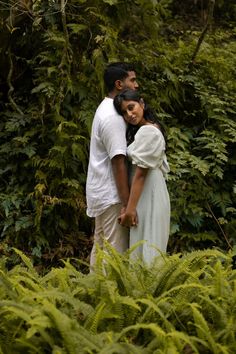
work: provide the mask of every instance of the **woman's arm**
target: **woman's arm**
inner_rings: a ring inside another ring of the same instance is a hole
[[[135,171],[134,178],[133,176],[131,187],[130,194],[127,206],[125,213],[122,214],[119,219],[119,223],[123,226],[132,227],[130,226],[135,226],[137,223],[136,208],[143,189],[146,177],[148,172],[148,168],[144,168],[140,167],[137,166]]]

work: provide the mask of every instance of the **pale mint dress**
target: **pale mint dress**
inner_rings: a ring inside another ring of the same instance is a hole
[[[144,188],[140,197],[137,207],[138,218],[139,222],[137,227],[130,227],[130,248],[138,241],[145,240],[143,244],[137,248],[132,253],[133,257],[139,256],[146,262],[150,263],[154,257],[160,255],[160,251],[165,254],[169,237],[170,217],[170,201],[165,179],[169,171],[169,167],[165,152],[165,141],[161,132],[157,127],[150,125],[143,125],[136,134],[134,142],[128,146],[127,155],[132,164],[131,180],[137,166],[150,169],[149,170],[145,180]]]

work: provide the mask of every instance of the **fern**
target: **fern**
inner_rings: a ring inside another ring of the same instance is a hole
[[[213,353],[218,353],[218,349],[209,327],[204,317],[199,310],[199,306],[193,303],[194,304],[190,304],[190,306],[193,312],[194,324],[196,328],[197,334],[200,339],[204,340],[206,344],[205,344],[208,349]]]
[[[106,345],[100,350],[99,354],[108,354],[106,353],[112,354],[117,354],[115,353],[124,354],[128,354],[126,353],[133,354],[149,354],[150,352],[148,349],[142,348],[139,347],[130,343],[111,343]]]
[[[172,330],[173,328],[172,324],[168,320],[165,312],[165,315],[164,313],[158,303],[157,305],[153,299],[139,299],[138,302],[147,306],[147,310],[143,310],[143,315],[139,317],[138,322],[141,323],[151,322],[152,317],[153,317],[155,318],[157,322],[159,322],[163,323],[163,325],[168,332]],[[164,299],[167,300],[167,297]],[[160,317],[159,321],[158,318],[159,317]]]
[[[37,275],[28,257],[21,255],[24,262],[7,271],[3,262],[2,267],[0,300],[1,328],[0,344],[4,349],[6,341],[9,352],[29,350],[37,352],[59,350],[70,353],[79,352],[98,352],[108,350],[126,352],[164,352],[171,351],[179,353],[189,349],[200,354],[203,350],[211,352],[232,352],[235,344],[234,308],[236,304],[235,291],[235,271],[231,269],[232,254],[227,255],[215,250],[198,251],[183,255],[157,257],[151,267],[139,261],[128,260],[127,255],[119,255],[108,247],[105,251],[99,250],[94,272],[87,275],[82,274],[67,260],[62,268],[54,268],[43,276]],[[99,264],[103,258],[102,272]],[[121,281],[121,274],[126,279]],[[168,273],[168,278],[164,280]]]
[[[225,226],[232,221],[232,214],[226,208],[234,208],[235,200],[233,190],[235,180],[230,170],[234,168],[236,132],[235,125],[235,53],[233,11],[232,0],[216,2],[215,22],[213,27],[208,30],[197,56],[196,62],[190,62],[201,32],[199,27],[203,13],[199,9],[198,2],[187,2],[182,6],[170,0],[154,1],[97,1],[93,3],[83,1],[78,5],[75,0],[62,3],[34,1],[31,9],[14,0],[1,2],[1,40],[0,61],[3,69],[1,77],[2,93],[0,100],[1,112],[0,143],[0,224],[2,240],[8,245],[29,251],[36,262],[41,262],[50,267],[50,257],[45,260],[45,253],[54,252],[56,263],[61,257],[63,249],[57,253],[60,243],[84,233],[90,238],[92,225],[85,212],[85,186],[91,125],[95,109],[105,93],[103,78],[104,66],[111,61],[135,61],[138,78],[145,99],[155,110],[166,127],[168,138],[168,158],[171,168],[168,184],[172,205],[172,235],[170,243],[171,252],[176,250],[211,247],[213,242],[207,238],[186,243],[180,236],[190,234],[198,235],[213,232],[219,239],[219,247],[225,249],[225,243],[221,239],[222,232],[210,216],[205,203],[219,193],[228,194],[231,205],[213,205],[213,213],[218,219],[224,211]],[[77,257],[86,259],[90,253],[91,241],[87,247],[72,247]]]
[[[102,338],[98,339],[93,339],[90,333],[78,325],[75,321],[70,321],[69,317],[59,311],[53,306],[49,302],[45,301],[44,304],[44,312],[48,314],[48,315],[55,327],[59,332],[64,343],[65,348],[68,353],[76,353],[84,346],[89,350],[97,350],[97,348],[101,347]]]

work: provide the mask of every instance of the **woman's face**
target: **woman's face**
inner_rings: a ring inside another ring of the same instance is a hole
[[[123,100],[121,107],[122,114],[126,122],[132,125],[136,125],[140,126],[146,124],[146,120],[144,118],[144,104],[142,100],[141,100],[138,102],[132,100],[128,100],[128,101]]]

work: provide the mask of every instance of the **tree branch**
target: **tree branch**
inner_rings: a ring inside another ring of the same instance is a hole
[[[11,56],[11,54],[10,49],[8,53],[8,54],[10,66],[9,71],[7,78],[7,83],[9,87],[8,94],[8,98],[11,105],[13,109],[17,111],[19,114],[24,115],[24,114],[21,110],[17,105],[12,97],[12,94],[14,90],[14,88],[11,82],[13,71],[13,64]]]
[[[220,224],[218,220],[214,214],[208,202],[207,203],[207,207],[211,214],[214,220],[218,226],[222,234],[223,235],[226,242],[229,248],[232,249],[232,247],[225,233]]]
[[[215,0],[209,0],[208,5],[208,10],[206,23],[204,28],[199,38],[194,52],[191,59],[191,64],[194,64],[196,57],[200,49],[200,48],[205,36],[211,22],[213,17],[214,8],[215,4]]]
[[[71,61],[70,45],[69,38],[69,34],[67,29],[66,14],[65,8],[67,3],[67,0],[60,0],[61,8],[61,18],[64,36],[65,38],[65,44],[62,55],[60,64],[59,64],[58,68],[61,72],[61,81],[59,89],[59,99],[60,103],[64,98],[64,94],[63,94],[66,84],[65,75],[67,74],[65,73],[66,67],[66,63],[68,63],[69,69],[67,69],[69,73],[70,69]]]
[[[65,44],[66,44],[64,48],[63,54],[59,68],[62,68],[64,64],[66,56],[67,56],[69,61],[69,36],[67,28],[66,18],[66,14],[65,9],[67,1],[63,0],[61,0],[61,17],[62,21],[63,31],[65,38]]]

